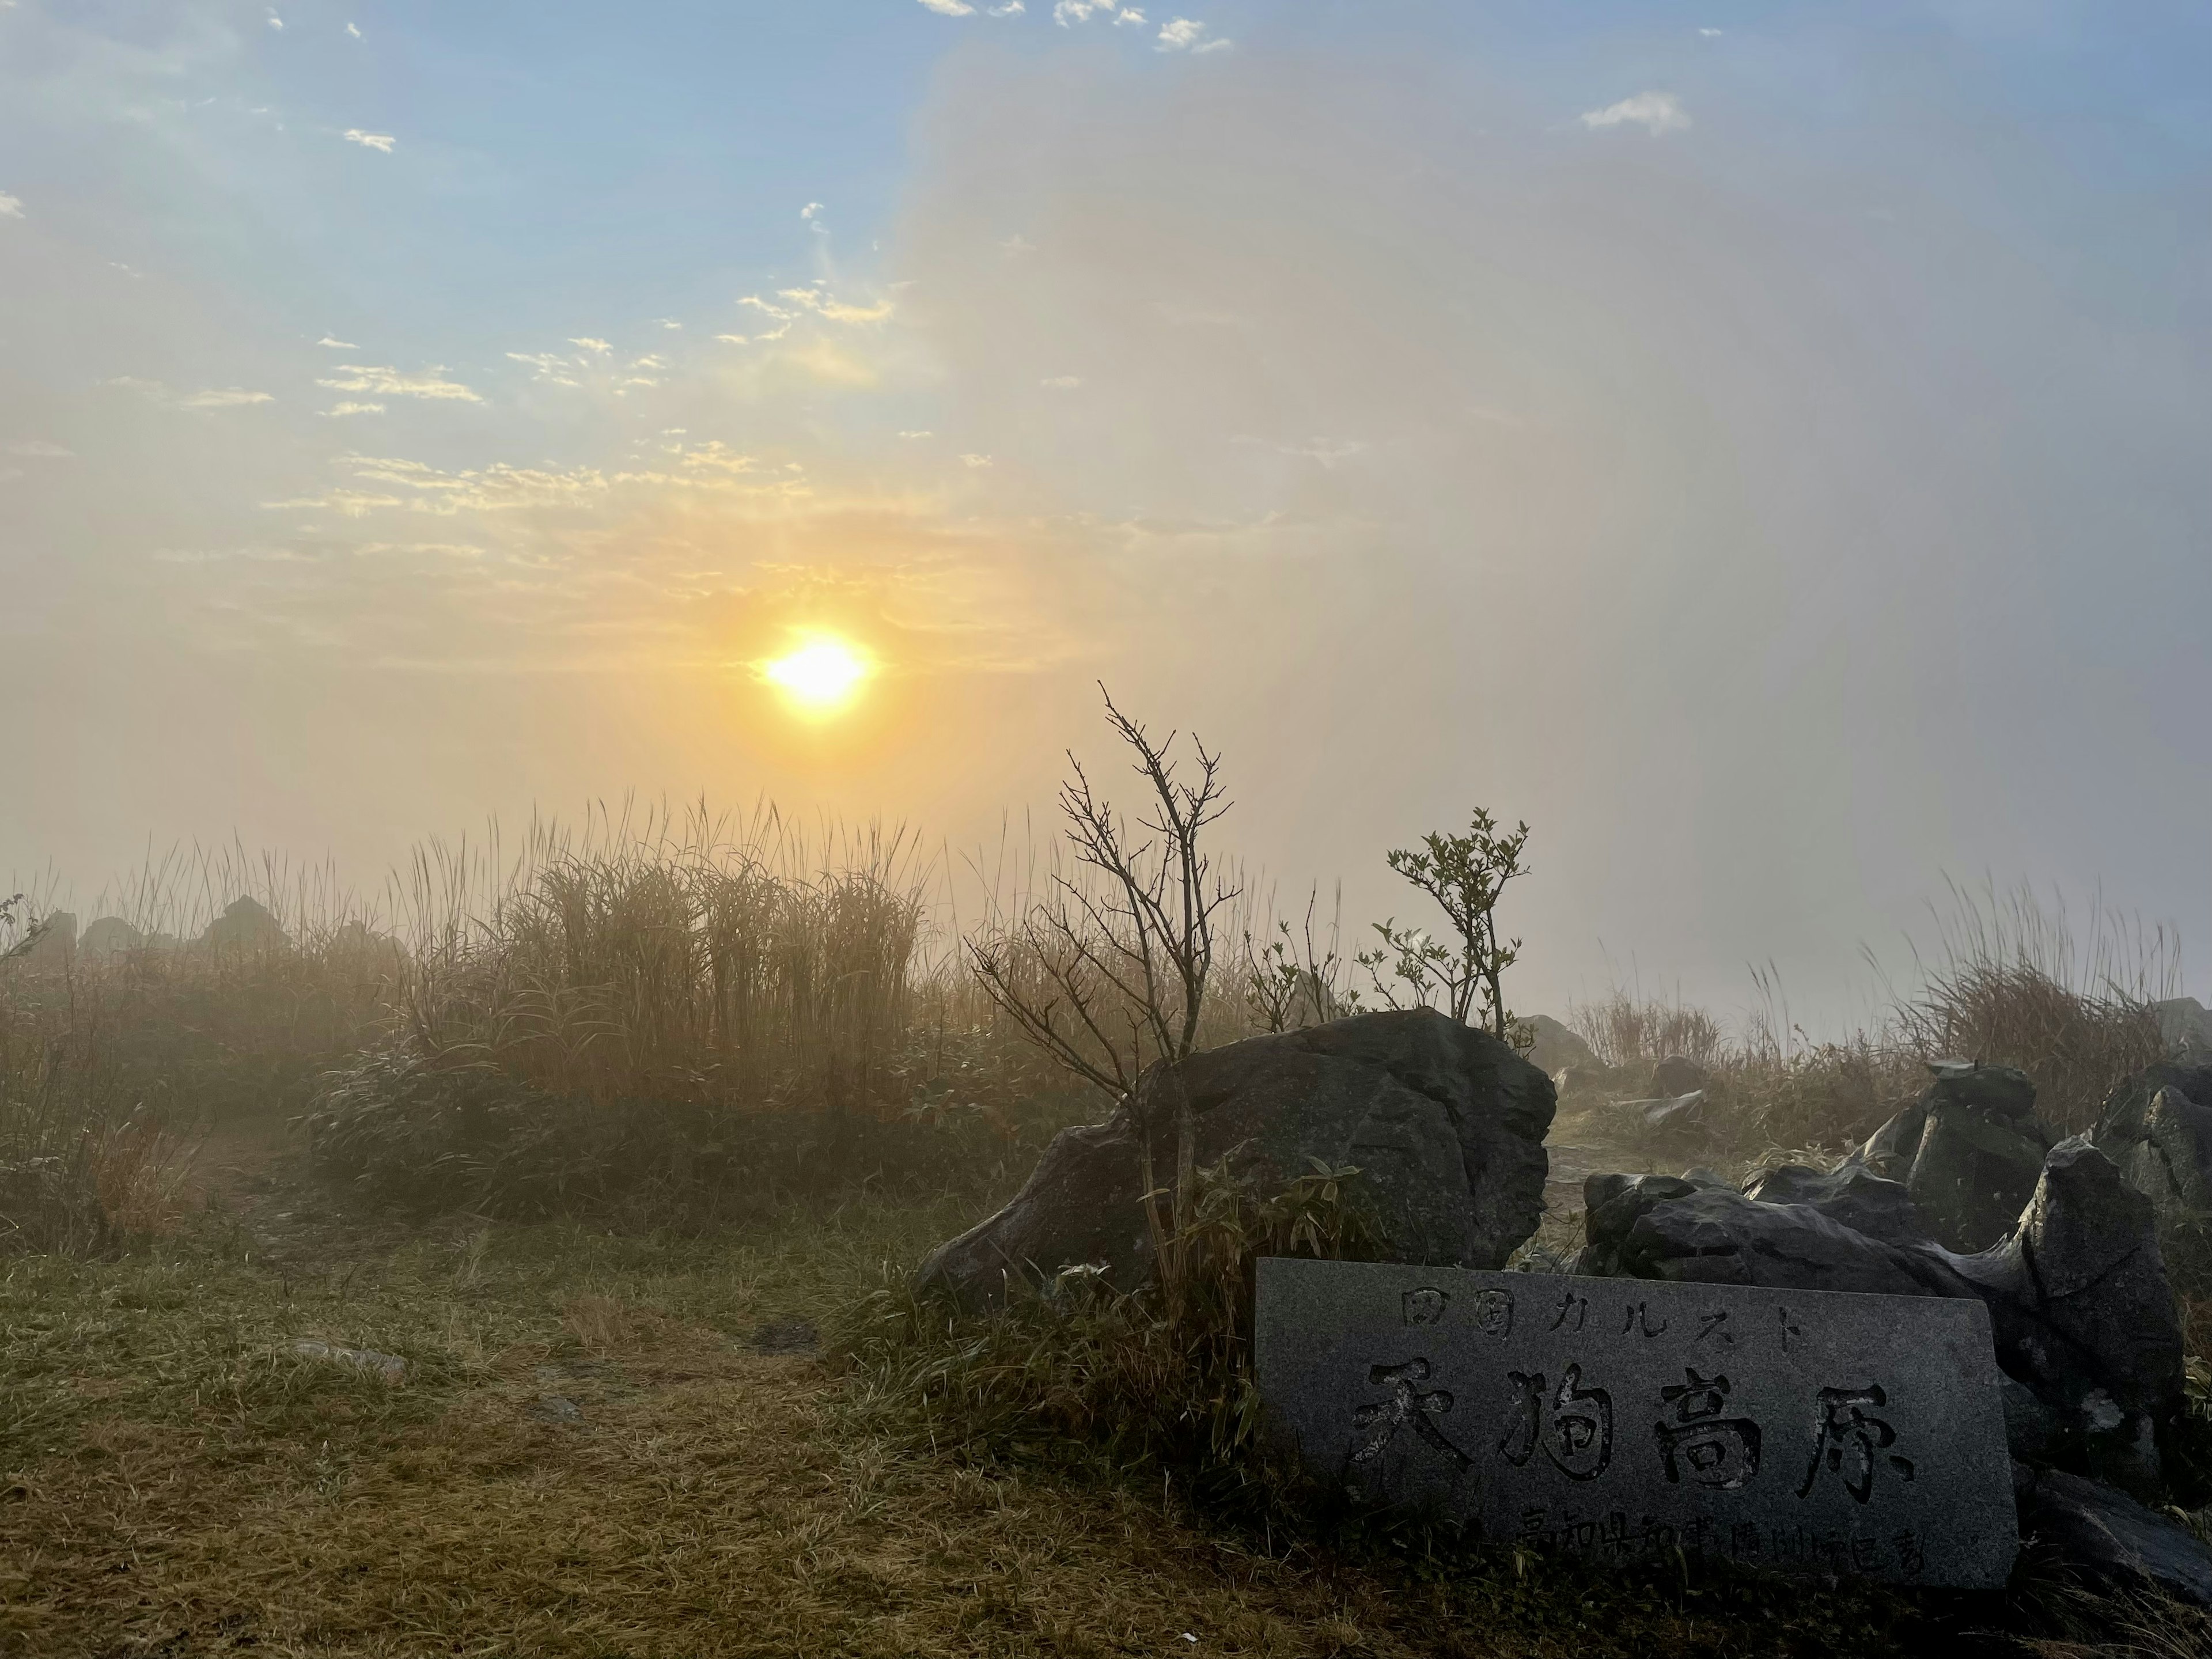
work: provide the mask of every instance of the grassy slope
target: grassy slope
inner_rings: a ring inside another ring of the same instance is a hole
[[[1296,1550],[1285,1558],[1196,1526],[1161,1496],[966,1466],[840,1412],[836,1382],[813,1359],[753,1352],[763,1323],[819,1317],[962,1219],[953,1209],[860,1205],[757,1233],[690,1242],[458,1222],[408,1235],[316,1215],[313,1194],[280,1179],[206,1217],[154,1255],[97,1263],[27,1257],[0,1269],[0,1653],[377,1655],[1499,1654],[1844,1653],[1905,1650],[1920,1615],[1875,1595],[1654,1579],[1604,1583],[1551,1569],[1474,1571]],[[303,1336],[376,1349],[410,1362],[404,1387],[294,1352]]]

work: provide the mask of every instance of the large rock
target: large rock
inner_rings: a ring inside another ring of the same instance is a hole
[[[2014,1469],[2021,1528],[2036,1570],[2057,1570],[2100,1590],[2167,1596],[2199,1607],[2212,1607],[2212,1555],[2188,1528],[2100,1483],[2056,1471],[2021,1467]]]
[[[2012,1067],[1947,1060],[1929,1065],[1932,1080],[1921,1099],[1882,1126],[1856,1156],[1876,1176],[1903,1182],[1936,1240],[1948,1249],[1968,1253],[1989,1248],[2011,1231],[2034,1187],[2051,1144],[2051,1135],[2031,1119],[2035,1088],[2026,1074]]]
[[[1597,1068],[1601,1062],[1588,1042],[1569,1027],[1555,1018],[1540,1014],[1526,1017],[1522,1023],[1534,1034],[1534,1042],[1526,1054],[1530,1062],[1556,1079],[1561,1072],[1571,1066]]]
[[[198,942],[203,946],[228,951],[252,951],[281,947],[289,941],[276,915],[249,895],[238,899],[227,907],[222,915],[210,923]]]
[[[1980,1255],[1956,1255],[1934,1243],[1885,1242],[1843,1224],[1809,1202],[1775,1203],[1662,1176],[1593,1176],[1585,1185],[1587,1244],[1571,1266],[1573,1272],[1657,1279],[1901,1295],[1978,1296],[1990,1308],[1999,1364],[2056,1417],[2060,1461],[2150,1499],[2160,1489],[2161,1443],[2182,1409],[2182,1342],[2148,1201],[2128,1188],[2109,1160],[2078,1136],[2051,1153],[2014,1235]]]
[[[2194,998],[2183,997],[2157,1001],[2151,1006],[2158,1019],[2161,1040],[2172,1055],[2202,1063],[2212,1060],[2212,1013]]]
[[[85,957],[103,958],[138,950],[147,942],[138,930],[119,917],[108,916],[97,919],[87,927],[79,941],[79,950]]]
[[[78,940],[77,920],[72,913],[55,911],[38,921],[11,953],[34,971],[64,972],[72,966],[76,959]]]
[[[2112,1159],[2129,1184],[2148,1199],[2156,1218],[2162,1252],[2176,1284],[2191,1293],[2212,1287],[2212,1104],[2203,1104],[2169,1081],[2139,1104],[2130,1092],[2122,1110],[2100,1122],[2095,1144]],[[2212,1088],[2203,1088],[2205,1098],[2212,1101]],[[2181,1073],[2181,1067],[2160,1067],[2160,1071]]]
[[[1863,1164],[1848,1163],[1832,1172],[1822,1172],[1804,1165],[1784,1165],[1757,1175],[1744,1189],[1745,1196],[1766,1204],[1807,1206],[1830,1220],[1883,1243],[1900,1245],[1929,1242],[1933,1237],[1905,1183],[1880,1177]]]
[[[1426,1008],[1352,1017],[1301,1030],[1257,1037],[1147,1071],[1133,1108],[1125,1103],[1103,1123],[1066,1130],[1055,1138],[1024,1188],[1005,1209],[938,1249],[923,1266],[919,1279],[973,1307],[999,1301],[1020,1279],[1042,1284],[1066,1265],[1097,1264],[1114,1286],[1134,1291],[1149,1277],[1153,1251],[1142,1207],[1140,1134],[1150,1134],[1154,1179],[1165,1186],[1176,1177],[1178,1108],[1187,1101],[1200,1165],[1235,1154],[1234,1168],[1271,1187],[1306,1172],[1311,1159],[1360,1168],[1394,1261],[1495,1269],[1532,1234],[1540,1217],[1547,1161],[1543,1144],[1556,1104],[1551,1079],[1502,1042]]]
[[[1711,1080],[1711,1073],[1705,1066],[1686,1056],[1674,1054],[1659,1061],[1653,1073],[1653,1086],[1662,1097],[1677,1097],[1705,1090]]]

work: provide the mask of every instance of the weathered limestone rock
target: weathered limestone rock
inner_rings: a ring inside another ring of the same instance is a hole
[[[1495,1269],[1534,1231],[1540,1215],[1547,1160],[1543,1144],[1556,1104],[1552,1080],[1501,1041],[1428,1009],[1363,1015],[1227,1046],[1147,1072],[1133,1109],[1125,1103],[1103,1123],[1066,1130],[1054,1139],[1022,1191],[1000,1212],[939,1248],[922,1267],[920,1279],[972,1306],[998,1301],[1016,1281],[1045,1282],[1068,1264],[1100,1264],[1109,1282],[1126,1291],[1145,1282],[1153,1255],[1140,1201],[1140,1134],[1149,1132],[1155,1181],[1175,1179],[1178,1105],[1187,1099],[1201,1165],[1237,1152],[1237,1168],[1277,1183],[1306,1171],[1312,1158],[1360,1167],[1394,1260]]]
[[[1708,1097],[1702,1090],[1675,1097],[1615,1102],[1613,1109],[1631,1122],[1637,1129],[1646,1133],[1672,1134],[1697,1130],[1705,1124]]]
[[[2026,1074],[2010,1067],[1954,1060],[1931,1063],[1932,1081],[1921,1099],[1885,1124],[1858,1152],[1856,1159],[1875,1175],[1904,1183],[1936,1242],[1955,1251],[1986,1249],[2012,1231],[2035,1184],[2051,1141],[2048,1133],[2030,1120],[2035,1088]]]
[[[2131,1187],[2148,1198],[2155,1215],[2162,1252],[2176,1285],[2195,1293],[2212,1285],[2212,1105],[2201,1104],[2169,1082],[2158,1089],[2144,1105],[2100,1124],[2095,1139]]]
[[[2199,1063],[2212,1060],[2212,1013],[2194,998],[2184,997],[2157,1001],[2152,1005],[2159,1021],[2161,1038],[2172,1055]]]
[[[139,931],[120,918],[108,916],[96,920],[86,928],[79,941],[79,951],[89,957],[102,957],[127,952],[142,947],[145,942]]]
[[[280,946],[287,943],[287,935],[275,915],[252,896],[242,896],[227,907],[223,915],[213,921],[203,933],[198,942],[203,946],[234,950],[258,950]]]
[[[1596,1054],[1582,1036],[1561,1022],[1547,1015],[1527,1016],[1522,1023],[1533,1030],[1535,1041],[1526,1054],[1530,1062],[1556,1079],[1560,1073],[1570,1067],[1597,1067],[1600,1064]]]
[[[1824,1173],[1802,1165],[1785,1165],[1762,1172],[1745,1189],[1745,1196],[1766,1204],[1807,1206],[1829,1219],[1882,1243],[1903,1244],[1929,1242],[1932,1236],[1905,1184],[1880,1177],[1863,1164],[1848,1164],[1833,1172]]]
[[[2057,1417],[2063,1462],[2149,1499],[2158,1495],[2161,1441],[2182,1407],[2182,1342],[2148,1200],[2127,1187],[2110,1161],[2079,1136],[2051,1152],[2014,1237],[1980,1255],[1959,1255],[1932,1243],[1888,1243],[1841,1224],[1808,1203],[1776,1204],[1662,1176],[1592,1176],[1585,1188],[1587,1243],[1570,1271],[1665,1280],[1889,1294],[1978,1297],[1990,1307],[2000,1364]]]
[[[2059,1471],[2014,1467],[2020,1528],[2033,1560],[2042,1569],[2057,1568],[2106,1591],[2151,1592],[2201,1607],[2212,1607],[2212,1554],[2187,1528],[2106,1486]]]
[[[74,914],[57,911],[44,917],[23,945],[19,945],[20,959],[33,971],[61,972],[68,969],[75,961],[78,943],[77,922]]]

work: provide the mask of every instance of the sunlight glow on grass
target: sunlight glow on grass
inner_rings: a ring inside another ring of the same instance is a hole
[[[762,665],[763,677],[779,690],[796,712],[822,718],[840,712],[852,704],[875,668],[864,653],[842,639],[824,635],[811,639],[790,652]]]

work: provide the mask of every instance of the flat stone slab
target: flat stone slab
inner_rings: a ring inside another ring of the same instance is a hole
[[[2016,1512],[1989,1313],[1978,1299],[1862,1295],[1272,1258],[1258,1263],[1255,1352],[1259,1387],[1273,1416],[1293,1435],[1308,1470],[1364,1504],[1402,1508],[1475,1524],[1486,1537],[1616,1559],[1683,1550],[1762,1568],[1970,1589],[2004,1584],[2018,1549]]]

